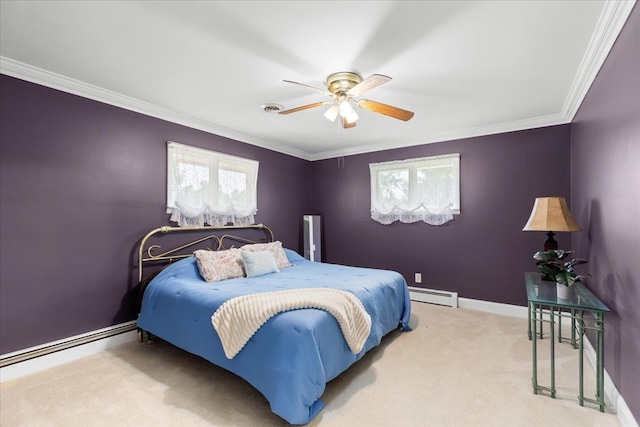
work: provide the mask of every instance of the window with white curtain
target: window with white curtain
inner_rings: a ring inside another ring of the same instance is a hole
[[[460,186],[459,171],[460,155],[456,153],[447,155],[370,164],[371,184],[371,219],[386,225],[399,221],[405,223],[410,223],[421,221],[434,225],[441,225],[453,219],[453,214],[460,214]]]
[[[257,187],[258,161],[251,160],[168,141],[167,212],[171,214],[171,221],[177,222],[181,226],[202,226],[206,224],[213,226],[220,226],[230,223],[237,225],[249,225],[255,223],[254,216],[257,212]]]

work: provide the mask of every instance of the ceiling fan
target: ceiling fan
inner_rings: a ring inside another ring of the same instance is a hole
[[[391,77],[378,74],[374,74],[364,80],[355,72],[338,72],[327,76],[327,89],[321,89],[294,81],[284,80],[284,82],[295,84],[317,91],[332,98],[331,101],[318,102],[282,111],[278,114],[289,114],[325,105],[332,105],[324,114],[327,119],[334,121],[340,115],[343,128],[350,128],[355,127],[358,116],[351,103],[370,111],[405,121],[409,120],[414,116],[413,112],[371,100],[355,98],[372,89],[390,81]]]

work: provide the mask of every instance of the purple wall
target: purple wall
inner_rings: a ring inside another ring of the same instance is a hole
[[[640,212],[640,8],[636,6],[576,115],[571,128],[571,188],[573,213],[586,232],[572,235],[572,245],[590,259],[589,273],[593,276],[588,285],[612,311],[606,316],[605,351],[605,367],[636,419],[640,419],[640,223],[637,218]]]
[[[325,246],[328,262],[391,269],[401,272],[411,286],[415,272],[422,272],[424,287],[458,292],[463,297],[513,304],[526,305],[523,271],[536,270],[532,254],[542,248],[546,235],[541,232],[522,232],[537,196],[565,196],[569,201],[569,125],[564,125],[446,142],[345,157],[344,168],[339,168],[336,158],[312,163],[312,208],[324,212]],[[369,163],[454,153],[461,154],[461,214],[445,226],[431,226],[423,223],[382,225],[370,219]],[[557,238],[561,248],[568,248],[569,235],[560,233]]]
[[[135,318],[129,303],[128,291],[132,286],[132,260],[137,241],[150,230],[169,223],[166,208],[166,140],[174,141],[259,160],[258,213],[256,220],[271,227],[276,237],[289,247],[298,248],[301,213],[309,208],[309,162],[26,82],[2,75],[0,79],[0,254],[0,354],[6,353],[105,327]]]
[[[458,291],[462,297],[526,305],[522,271],[535,269],[531,255],[542,247],[544,233],[520,231],[529,215],[535,196],[566,196],[576,219],[586,231],[556,236],[561,248],[573,247],[579,256],[589,258],[590,286],[613,311],[607,318],[605,366],[636,418],[640,418],[640,263],[640,225],[634,217],[640,210],[640,76],[640,10],[636,7],[572,124],[345,157],[343,169],[334,158],[313,163],[0,75],[0,355],[133,319],[128,293],[133,284],[132,255],[142,234],[169,221],[165,213],[166,141],[170,140],[260,160],[257,221],[267,224],[287,247],[298,248],[301,212],[324,212],[326,261],[398,270],[412,285],[414,272],[422,272],[424,287]],[[369,219],[369,163],[451,153],[461,153],[461,214],[446,226],[436,227],[421,223],[384,226]]]

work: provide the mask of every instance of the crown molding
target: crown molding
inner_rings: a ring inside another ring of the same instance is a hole
[[[517,131],[566,124],[570,122],[566,117],[561,114],[556,114],[534,118],[476,127],[464,128],[446,132],[435,133],[428,135],[409,138],[388,142],[358,146],[312,154],[309,160],[314,161],[373,152],[442,142]]]
[[[257,139],[248,135],[150,103],[74,79],[17,61],[0,55],[0,73],[47,87],[167,121],[285,154],[305,160],[312,161],[392,149],[502,133],[568,123],[567,119],[561,115],[555,115],[471,128],[467,128],[381,143],[350,147],[316,153],[310,153],[287,146]]]
[[[629,16],[637,0],[619,0],[606,2],[584,56],[563,107],[562,112],[569,122],[573,120],[596,77],[600,69],[604,63]]]
[[[0,56],[0,73],[90,99],[199,130],[253,145],[302,159],[312,161],[447,141],[571,123],[594,80],[607,57],[637,0],[617,0],[606,2],[563,107],[561,113],[546,116],[478,127],[456,129],[451,131],[407,138],[390,142],[378,143],[349,147],[317,153],[310,153],[295,148],[264,140],[203,120],[61,75],[8,58]]]
[[[246,134],[235,131],[217,124],[190,116],[153,104],[52,72],[17,61],[0,55],[0,73],[51,88],[149,116],[246,143],[307,160],[310,155],[303,151],[283,145],[261,140]]]

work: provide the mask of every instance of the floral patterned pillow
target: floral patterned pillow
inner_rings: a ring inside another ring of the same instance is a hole
[[[245,245],[241,247],[241,250],[249,252],[255,252],[270,251],[273,255],[275,259],[278,268],[283,268],[288,267],[292,265],[289,261],[284,250],[281,242],[279,241],[269,243],[262,243]]]
[[[194,252],[199,270],[202,277],[209,283],[244,276],[243,267],[243,261],[240,249],[230,249],[222,251],[198,250]]]

